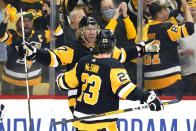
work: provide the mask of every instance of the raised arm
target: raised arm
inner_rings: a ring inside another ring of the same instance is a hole
[[[127,13],[127,4],[125,2],[121,2],[120,6],[119,4],[121,15],[123,18],[123,19],[125,26],[127,38],[127,40],[135,39],[136,37],[136,30],[131,20],[130,19],[128,14]]]
[[[3,44],[10,45],[12,42],[12,34],[6,31],[8,22],[10,19],[9,11],[7,10],[6,9],[5,15],[5,19],[4,20],[0,25],[0,42],[5,43]]]
[[[183,9],[184,10],[185,22],[193,22],[191,23],[195,22],[193,20],[193,18],[191,14],[190,10],[186,1],[187,0],[181,0]]]
[[[122,64],[123,63],[127,61],[129,61],[138,57],[142,57],[144,55],[148,53],[155,53],[159,52],[160,48],[160,44],[155,41],[149,40],[147,41],[138,43],[137,45],[136,43],[134,47],[122,48],[118,49],[120,48],[115,47],[112,57],[119,60]]]
[[[74,55],[74,50],[72,48],[65,46],[60,47],[53,50],[36,49],[35,47],[29,45],[25,45],[20,48],[20,52],[24,52],[23,53],[27,52],[27,59],[30,60],[36,60],[40,63],[46,66],[57,67],[62,65],[66,65],[72,63],[72,62]],[[24,57],[24,54],[23,55]]]

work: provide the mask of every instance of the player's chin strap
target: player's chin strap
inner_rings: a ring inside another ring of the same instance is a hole
[[[70,119],[56,122],[52,123],[52,127],[53,126],[61,124],[65,124],[71,122],[80,121],[82,120],[95,118],[100,117],[113,115],[127,112],[140,110],[144,109],[148,109],[149,107],[149,105],[147,104],[146,104],[136,107],[129,108],[120,110],[112,111],[100,114],[96,114],[83,117]],[[175,99],[167,102],[163,102],[162,105],[164,106],[176,103],[178,103],[180,100]]]
[[[27,50],[24,57],[25,66],[25,70],[26,84],[27,93],[28,107],[29,121],[29,127],[30,131],[32,131],[32,127],[31,124],[32,126],[31,121],[31,114],[30,101],[29,88],[28,81],[28,77],[27,62],[27,52],[28,54]],[[22,43],[24,47],[25,43],[25,38],[24,25],[23,14],[22,5],[21,7],[21,17],[22,31],[23,43]]]

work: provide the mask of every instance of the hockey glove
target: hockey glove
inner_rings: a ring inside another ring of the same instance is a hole
[[[145,55],[147,53],[158,53],[160,49],[160,42],[156,40],[150,39],[152,40],[144,41],[146,42],[141,42],[136,45],[139,55],[139,57],[141,57]]]
[[[31,45],[25,45],[27,44],[23,45],[23,49],[25,50],[27,60],[34,60],[36,56],[37,50],[36,48]]]
[[[150,91],[146,93],[145,96],[144,102],[146,102],[148,104],[151,111],[156,111],[163,110],[163,106],[161,101],[160,100],[156,95],[154,91]]]

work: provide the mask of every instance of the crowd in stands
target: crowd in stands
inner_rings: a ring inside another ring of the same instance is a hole
[[[137,55],[130,58],[129,50],[134,48],[138,50],[137,41],[137,26],[138,0],[56,0],[55,4],[56,10],[55,21],[55,32],[50,32],[50,26],[51,12],[50,7],[51,5],[50,0],[0,0],[0,72],[1,78],[0,95],[26,95],[26,85],[25,62],[28,70],[28,81],[31,95],[36,95],[36,90],[40,90],[44,86],[37,86],[43,84],[48,87],[46,92],[49,93],[48,69],[49,67],[56,67],[56,76],[60,73],[71,70],[77,62],[79,58],[83,56],[82,51],[87,55],[92,55],[94,52],[94,44],[96,40],[96,36],[101,29],[109,29],[116,35],[116,52],[112,57],[120,60],[124,65],[132,82],[136,84],[137,72]],[[196,95],[196,59],[195,54],[196,48],[194,28],[196,21],[196,0],[172,0],[168,2],[168,0],[143,0],[143,28],[142,37],[143,41],[152,40],[156,40],[160,46],[160,53],[155,53],[144,54],[143,59],[143,67],[144,77],[143,86],[144,90],[155,90],[158,95],[175,95],[179,100],[184,95]],[[93,27],[83,28],[87,25],[82,25],[81,20],[85,17],[90,17],[88,21],[92,21],[91,25],[99,25],[95,28]],[[55,50],[51,50],[49,45],[51,38],[51,33],[55,35]],[[56,84],[56,95],[67,94],[69,92],[58,89]],[[29,58],[23,59],[26,53],[23,48],[30,51]]]

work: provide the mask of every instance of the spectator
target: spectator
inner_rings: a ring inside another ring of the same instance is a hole
[[[64,28],[64,32],[66,40],[67,45],[68,44],[70,44],[73,42],[71,41],[76,41],[77,37],[76,39],[76,32],[78,28],[79,30],[79,23],[83,16],[85,16],[85,14],[83,10],[81,9],[76,9],[72,11],[71,11],[69,15],[70,21],[70,22],[69,26],[66,26],[65,24]]]
[[[113,0],[101,0],[100,7],[100,15],[97,19],[101,29],[111,29],[115,33],[117,40],[117,47],[121,47],[126,48],[124,47],[134,46],[132,42],[132,45],[130,40],[134,40],[136,36],[136,31],[128,15],[127,14],[127,5],[125,2],[121,2],[118,7],[119,8],[115,8],[115,6]],[[122,16],[120,19],[119,16]]]
[[[133,41],[136,37],[136,30],[127,13],[127,5],[125,2],[121,2],[117,8],[116,9],[115,4],[113,0],[101,0],[100,7],[99,6],[100,14],[99,18],[97,18],[98,22],[101,27],[101,29],[110,29],[115,32],[117,43],[117,47],[121,47],[125,48],[128,47],[135,46]],[[136,64],[134,63],[130,63],[130,61],[125,62],[125,66],[127,70],[129,75],[135,83],[136,79]]]
[[[41,9],[37,10],[32,12],[32,10],[28,11],[29,12],[35,15],[33,16],[35,17],[33,21],[34,28],[37,30],[49,30],[50,28],[50,1],[45,0],[42,4]],[[59,16],[60,4],[60,0],[56,0],[56,12],[55,19],[57,24],[55,25],[59,25]],[[60,29],[60,26],[59,27]]]
[[[153,21],[149,22],[148,31],[148,38],[157,40],[158,43],[160,43],[160,51],[158,54],[152,55],[146,55],[144,58],[144,79],[145,89],[150,90],[155,90],[155,92],[159,95],[175,95],[176,99],[180,100],[182,98],[183,94],[184,86],[182,85],[181,76],[181,69],[179,61],[178,52],[178,46],[177,39],[191,35],[194,31],[194,26],[192,17],[190,13],[190,11],[187,4],[185,0],[181,0],[186,18],[186,21],[184,25],[180,26],[175,25],[170,22],[165,21],[169,20],[168,15],[168,4],[162,4],[161,2],[157,1],[153,2],[150,6],[149,10],[152,16]]]
[[[196,34],[195,32],[190,36],[185,38],[179,39],[180,46],[180,50],[179,53],[182,72],[182,79],[185,83],[186,90],[185,91],[185,95],[196,95],[196,67],[195,69],[196,63],[196,56],[195,58],[196,46],[195,42],[196,40]],[[196,4],[193,4],[194,1],[189,1],[191,2],[188,2],[190,9],[191,15],[193,16],[194,24],[194,30],[196,30]]]
[[[118,61],[112,58],[112,54],[116,40],[115,41],[115,37],[110,30],[101,30],[97,37],[97,40],[95,45],[98,51],[98,55],[82,57],[79,61],[75,66],[74,69],[61,75],[57,79],[58,83],[62,89],[72,89],[76,88],[80,90],[81,94],[77,99],[76,106],[74,112],[74,118],[82,117],[95,114],[99,114],[112,111],[119,109],[119,97],[124,99],[131,100],[139,100],[148,103],[152,111],[158,111],[162,109],[162,104],[158,97],[152,92],[145,94],[141,89],[137,88],[135,84],[132,83],[123,65]],[[117,118],[94,118],[96,119],[86,121],[86,120],[79,121],[77,122],[73,122],[73,126],[75,126],[77,131],[85,130],[86,131],[98,131],[96,130],[118,131],[117,124]],[[152,96],[155,95],[155,97]]]
[[[16,23],[17,30],[7,30],[6,32],[7,24],[10,18],[8,9],[7,11],[6,9],[6,13],[4,21],[0,25],[0,41],[7,45],[8,53],[8,59],[6,63],[4,68],[4,72],[2,76],[3,81],[2,86],[2,91],[1,89],[2,94],[7,95],[22,95],[26,94],[26,76],[24,66],[25,62],[27,62],[28,72],[28,82],[30,87],[29,90],[30,94],[32,94],[33,88],[33,86],[41,82],[41,65],[35,61],[25,61],[23,57],[21,57],[18,53],[19,48],[22,46],[23,40],[22,38],[25,37],[25,40],[26,44],[35,46],[37,48],[41,48],[42,44],[48,43],[50,39],[50,31],[34,31],[32,28],[33,24],[32,23],[33,18],[32,14],[30,14],[23,12],[18,15],[18,19]],[[21,15],[23,15],[24,19],[24,35],[26,36],[22,36],[22,28]]]
[[[70,22],[69,15],[71,11],[80,9],[84,11],[87,16],[91,16],[93,11],[96,11],[97,10],[96,6],[98,2],[97,0],[96,1],[94,0],[90,1],[92,0],[61,0],[61,10],[63,14],[64,18],[64,22],[65,26],[68,26]]]

